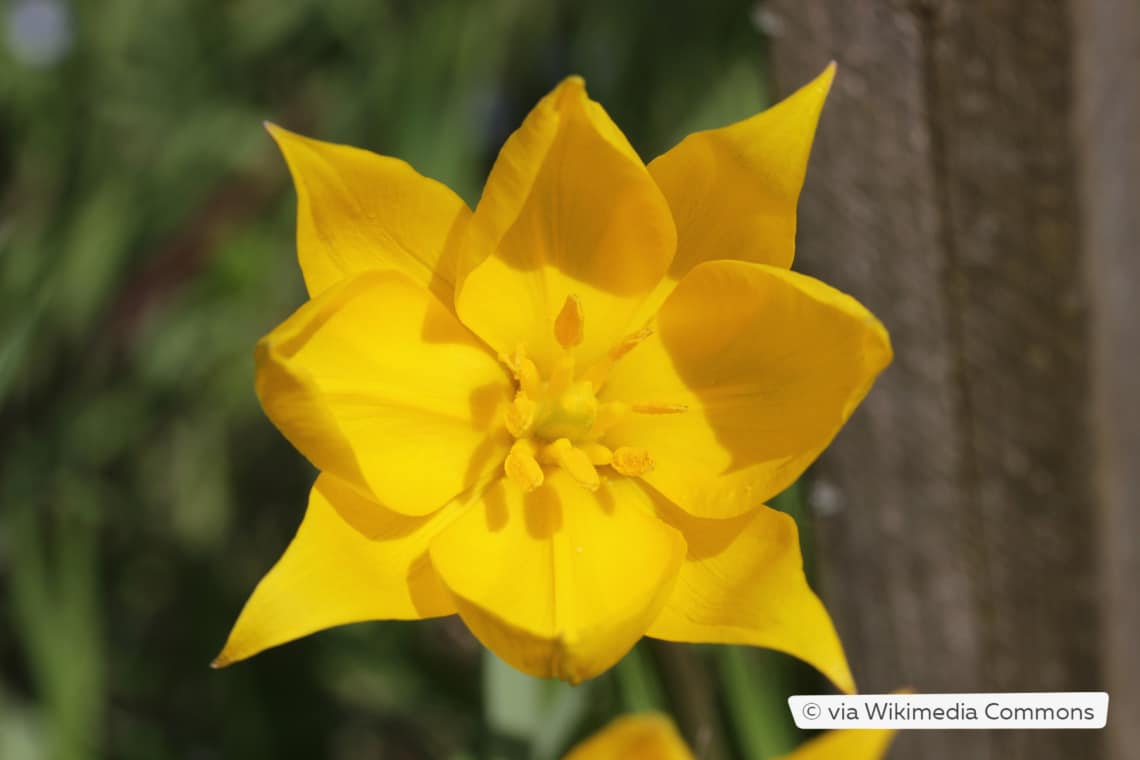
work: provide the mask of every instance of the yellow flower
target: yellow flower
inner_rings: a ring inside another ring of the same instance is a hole
[[[256,390],[268,417],[321,472],[297,537],[247,602],[216,664],[221,666],[323,628],[363,620],[424,618],[458,613],[482,643],[525,673],[577,681],[597,675],[618,661],[643,634],[672,641],[743,643],[783,650],[814,665],[845,691],[854,686],[827,612],[805,582],[794,521],[762,504],[792,483],[835,435],[892,355],[884,328],[852,298],[792,271],[796,203],[815,126],[833,74],[832,69],[773,109],[728,127],[692,135],[646,167],[578,77],[569,78],[542,100],[504,145],[474,213],[452,191],[396,160],[270,128],[291,167],[299,198],[298,254],[311,299],[259,343]]]
[[[562,760],[695,760],[674,726],[666,717],[655,714],[639,714],[619,717],[604,728],[571,750]],[[780,760],[878,760],[886,753],[895,732],[891,730],[857,730],[852,729],[827,732],[807,742]]]

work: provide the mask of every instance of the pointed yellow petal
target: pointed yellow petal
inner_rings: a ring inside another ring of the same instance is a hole
[[[685,277],[659,311],[656,333],[614,366],[599,400],[652,399],[655,403],[685,405],[685,412],[659,415],[630,414],[611,428],[604,442],[613,449],[625,445],[650,451],[656,467],[643,478],[674,502],[698,517],[727,517],[750,510],[789,486],[830,442],[892,356],[884,327],[854,299],[806,276],[771,267],[732,260],[702,263]]]
[[[650,514],[649,497],[636,483],[623,479],[604,481],[595,493],[583,488],[561,469],[551,468],[541,486],[527,495],[510,481],[500,481],[435,539],[430,548],[432,564],[453,594],[458,611],[477,638],[504,660],[528,674],[577,682],[598,675],[618,661],[642,635],[668,595],[685,550],[681,535]]]
[[[607,726],[572,749],[562,760],[693,760],[693,756],[671,721],[664,716],[656,714],[639,714],[622,716],[610,722]]]
[[[429,292],[397,272],[370,271],[339,283],[304,305],[258,344],[256,389],[266,413],[288,439],[320,470],[334,474],[393,510],[414,515],[428,514],[500,467],[512,442],[497,417],[512,396],[509,374],[468,330]]]
[[[684,535],[689,549],[671,596],[647,635],[673,641],[701,643],[745,644],[779,650],[807,662],[829,678],[840,689],[851,694],[855,687],[843,650],[826,609],[806,581],[795,522],[790,516],[764,506],[733,519],[713,520],[693,517],[659,499],[658,514]]]
[[[450,306],[454,279],[454,262],[449,242],[471,213],[462,200],[445,185],[421,175],[403,161],[356,148],[306,138],[271,124],[265,125],[278,144],[290,168],[298,196],[297,242],[299,259],[309,293],[312,297],[349,275],[372,269],[392,269],[402,272],[424,287],[431,287],[438,297]]]
[[[818,119],[836,70],[833,63],[815,80],[775,106],[741,122],[722,128],[691,134],[671,150],[651,162],[649,169],[669,202],[677,228],[678,248],[670,269],[670,277],[674,282],[703,260],[739,259],[786,268],[791,266],[794,252],[797,204]]]
[[[456,284],[456,309],[462,320],[496,350],[508,353],[522,342],[545,375],[550,372],[554,360],[563,350],[555,338],[556,319],[570,296],[576,298],[581,337],[572,350],[580,366],[590,366],[625,335],[640,326],[628,324],[640,305],[665,274],[675,248],[675,233],[668,205],[640,159],[600,105],[588,98],[582,79],[572,76],[541,101],[503,147],[467,231]]]
[[[827,732],[807,742],[792,752],[777,760],[879,760],[884,757],[896,732],[892,730],[874,729],[848,729]]]
[[[427,518],[399,515],[361,497],[351,488],[328,475],[320,475],[311,493],[308,508],[300,529],[282,557],[258,585],[242,611],[214,667],[220,667],[250,657],[266,649],[333,626],[368,620],[427,618],[455,613],[449,594],[440,583],[425,555],[430,541],[456,510],[452,505]]]

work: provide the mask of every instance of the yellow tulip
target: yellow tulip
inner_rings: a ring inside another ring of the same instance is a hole
[[[620,717],[572,749],[562,760],[695,760],[693,755],[671,722],[663,716],[655,714],[641,714]],[[878,760],[886,753],[895,732],[891,730],[861,730],[850,729],[827,732],[807,742],[779,760]]]
[[[855,299],[791,270],[797,200],[816,123],[834,72],[830,69],[777,106],[735,125],[692,135],[646,166],[578,77],[569,77],[539,103],[503,147],[474,213],[451,191],[398,160],[269,128],[290,165],[298,195],[298,254],[311,299],[257,345],[256,391],[270,420],[321,471],[297,536],[248,601],[215,665],[225,665],[323,628],[362,620],[415,619],[458,613],[483,644],[526,673],[578,682],[609,669],[644,635],[675,641],[741,643],[783,650],[814,665],[844,691],[854,687],[830,618],[805,581],[794,521],[763,504],[794,481],[835,435],[892,355],[886,331]]]

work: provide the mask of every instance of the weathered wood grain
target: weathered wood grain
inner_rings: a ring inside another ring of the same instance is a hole
[[[764,5],[777,86],[785,92],[806,81],[834,57],[841,67],[824,116],[800,208],[798,267],[853,293],[881,317],[893,336],[897,360],[816,470],[821,580],[864,692],[910,685],[922,691],[1103,689],[1113,649],[1127,649],[1109,599],[1131,590],[1118,579],[1136,560],[1136,513],[1136,421],[1118,415],[1128,379],[1137,387],[1135,366],[1117,357],[1131,339],[1135,362],[1139,278],[1114,286],[1111,273],[1137,272],[1134,248],[1122,248],[1135,231],[1137,194],[1131,192],[1132,213],[1091,211],[1083,195],[1106,192],[1117,205],[1128,205],[1111,158],[1136,149],[1136,134],[1117,124],[1116,148],[1090,148],[1101,136],[1093,116],[1077,131],[1081,89],[1095,63],[1078,64],[1078,38],[1098,34],[1073,21],[1098,3],[1045,0],[946,2],[775,0]],[[900,740],[896,757],[1000,759],[1103,758],[1104,733],[1012,732],[911,733]],[[1102,313],[1092,308],[1106,286],[1121,293]],[[1102,564],[1105,541],[1116,543],[1111,567]],[[1116,62],[1118,74],[1134,84],[1137,71]]]

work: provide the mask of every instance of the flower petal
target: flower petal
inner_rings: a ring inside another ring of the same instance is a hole
[[[689,547],[671,597],[647,632],[649,636],[678,642],[744,644],[779,650],[803,660],[824,674],[844,692],[853,693],[855,687],[841,644],[826,609],[806,581],[795,522],[790,516],[764,506],[735,518],[720,520],[695,518],[663,500],[658,500],[659,515],[683,534]]]
[[[504,479],[485,491],[480,502],[453,522],[431,545],[431,561],[453,595],[460,614],[477,638],[504,660],[528,674],[577,682],[596,676],[617,662],[641,637],[667,597],[685,550],[681,535],[651,515],[649,497],[638,483],[622,478],[603,482],[596,492],[589,492],[559,468],[547,473],[544,485],[528,494]]]
[[[669,278],[675,282],[700,262],[717,259],[739,259],[786,268],[791,266],[794,253],[797,204],[818,119],[836,70],[833,62],[815,80],[776,105],[752,117],[726,127],[691,134],[666,153],[652,161],[648,168],[667,198],[677,227],[677,252],[670,267]]]
[[[792,483],[829,443],[891,358],[889,339],[882,325],[856,301],[814,279],[782,269],[743,262],[721,261],[700,264],[685,277],[657,314],[657,332],[615,365],[599,398],[687,407],[683,414],[631,415],[607,434],[606,445],[641,447],[652,455],[657,467],[643,477],[671,500],[698,517],[726,517],[742,513],[766,501]]]
[[[411,517],[395,513],[358,495],[351,487],[323,473],[311,491],[307,512],[299,530],[282,557],[258,585],[244,607],[214,667],[223,667],[267,649],[329,627],[366,620],[419,619],[455,613],[451,598],[435,574],[426,555],[428,543],[456,511],[452,505],[429,517]]]
[[[632,329],[629,322],[664,275],[674,252],[675,232],[668,205],[640,159],[600,105],[588,99],[582,79],[571,76],[545,97],[504,145],[470,223],[456,283],[456,310],[463,322],[498,351],[510,352],[523,342],[540,368],[547,371],[560,349],[553,336],[555,319],[571,294],[579,299],[584,317],[584,338],[574,351],[581,364],[595,360]]]
[[[892,730],[878,729],[847,729],[826,732],[805,743],[789,754],[782,756],[777,760],[880,760],[886,753],[896,732]]]
[[[604,728],[576,746],[562,760],[693,760],[693,756],[672,722],[661,714],[634,714],[622,716],[612,721]]]
[[[464,202],[445,185],[419,174],[404,161],[348,146],[323,142],[298,135],[275,125],[266,124],[290,167],[298,197],[297,240],[299,260],[309,293],[313,297],[347,276],[371,269],[393,269],[404,273],[423,286],[430,287],[444,303],[451,304],[454,276],[454,262],[449,240],[471,214]]]
[[[308,302],[258,344],[256,389],[265,411],[285,436],[320,470],[330,472],[395,511],[416,515],[428,514],[493,471],[505,459],[511,440],[498,421],[500,410],[510,400],[512,387],[506,372],[475,337],[428,291],[397,272],[370,271],[340,283]]]

